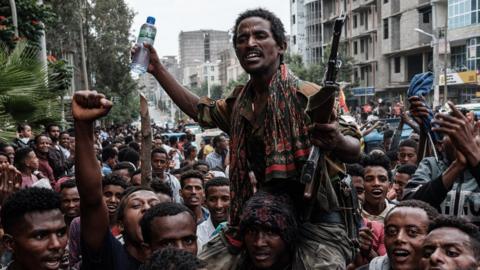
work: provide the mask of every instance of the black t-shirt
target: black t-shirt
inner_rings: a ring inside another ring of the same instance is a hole
[[[81,269],[84,270],[136,270],[140,267],[141,263],[129,254],[124,246],[112,234],[110,230],[108,230],[102,247],[99,251],[95,252],[90,249],[82,239],[81,247],[82,253],[82,264]]]

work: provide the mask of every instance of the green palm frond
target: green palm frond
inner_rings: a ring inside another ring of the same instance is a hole
[[[0,43],[0,140],[9,141],[15,136],[15,126],[19,123],[28,122],[34,129],[51,122],[58,122],[61,114],[58,97],[54,91],[50,91],[50,87],[58,85],[56,79],[50,80],[47,67],[42,65],[38,60],[38,53],[37,49],[26,42],[19,42],[14,49],[10,51],[5,45]]]
[[[43,66],[39,63],[37,54],[38,50],[24,42],[22,42],[17,45],[15,49],[10,52],[4,43],[0,45],[0,95],[7,93],[11,94],[26,95],[30,95],[34,92],[41,89],[47,90],[47,78],[46,74],[47,68]]]

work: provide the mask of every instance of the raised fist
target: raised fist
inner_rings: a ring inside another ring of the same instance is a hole
[[[72,100],[72,112],[73,116],[76,121],[90,121],[92,122],[108,114],[112,106],[112,102],[106,99],[104,95],[96,92],[96,91],[85,90],[76,92]]]

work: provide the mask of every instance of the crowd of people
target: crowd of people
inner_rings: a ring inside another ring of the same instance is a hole
[[[384,130],[383,143],[369,150],[362,146],[362,139],[378,125],[366,125],[368,115],[352,121],[333,108],[328,123],[314,123],[309,116],[311,112],[325,107],[321,86],[297,79],[283,62],[286,40],[283,25],[275,15],[264,9],[253,9],[240,14],[235,23],[233,41],[237,57],[250,78],[247,85],[236,87],[227,99],[198,98],[174,80],[162,65],[153,47],[143,44],[150,52],[149,72],[156,78],[180,109],[204,127],[220,129],[225,132],[196,146],[194,134],[179,125],[178,130],[186,133],[181,138],[165,136],[166,130],[156,127],[153,132],[151,149],[143,149],[141,131],[131,125],[96,127],[95,122],[107,114],[113,105],[103,94],[88,90],[75,92],[72,103],[73,127],[64,130],[57,124],[48,125],[43,132],[32,134],[32,129],[26,122],[19,125],[16,140],[0,145],[0,195],[2,236],[1,263],[7,270],[66,269],[292,269],[369,269],[374,270],[421,269],[480,270],[480,123],[471,112],[460,111],[450,102],[450,113],[437,113],[432,121],[433,130],[425,130],[425,120],[432,113],[423,97],[413,96],[398,108],[399,125],[393,130]],[[314,145],[322,151],[313,180],[313,197],[305,197],[307,183],[302,181],[302,170]],[[145,177],[139,155],[146,150],[150,155],[151,176]],[[403,125],[410,125],[414,131],[409,138],[401,138]],[[430,131],[443,135],[435,141],[425,139]]]

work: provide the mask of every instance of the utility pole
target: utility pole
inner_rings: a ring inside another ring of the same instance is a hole
[[[45,30],[45,26],[43,22],[40,22],[41,25],[43,29],[41,31],[42,36],[41,34],[39,41],[40,45],[39,59],[43,67],[46,67],[47,65],[47,56],[46,45]],[[37,5],[42,6],[43,4],[43,0],[37,0]]]
[[[15,38],[17,38],[19,37],[18,26],[18,20],[17,16],[16,5],[15,0],[9,0],[11,9],[12,17],[12,21],[14,26],[14,30]]]
[[[85,50],[83,24],[83,14],[82,10],[83,8],[83,4],[82,6],[83,1],[80,1],[79,9],[80,19],[79,23],[80,37],[81,58],[82,64],[82,76],[84,81],[84,85],[86,90],[90,89],[89,86],[89,80],[87,70],[86,57]]]
[[[433,108],[435,108],[440,105],[439,94],[439,68],[438,70],[439,64],[439,46],[437,37],[438,31],[437,4],[435,1],[432,1],[432,32],[433,30],[432,40],[434,53],[433,51],[433,61],[434,83],[434,93]]]
[[[447,75],[448,57],[448,47],[447,30],[448,26],[446,25],[445,24],[444,31],[444,102],[446,103],[448,99]]]

